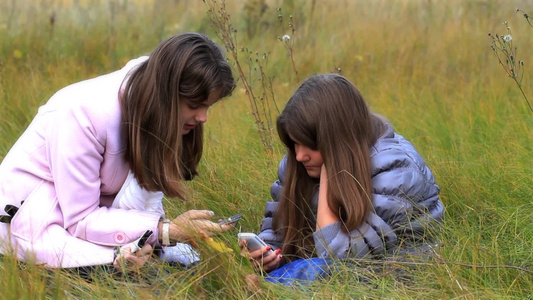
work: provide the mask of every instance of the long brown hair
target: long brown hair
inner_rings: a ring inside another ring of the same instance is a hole
[[[328,206],[338,208],[337,213],[343,225],[343,230],[350,231],[362,224],[371,208],[371,197],[372,193],[370,161],[370,148],[386,128],[381,117],[371,112],[359,90],[346,78],[338,74],[324,74],[313,76],[304,81],[289,100],[284,110],[277,118],[277,128],[281,141],[288,147],[286,173],[281,199],[274,220],[274,229],[283,234],[284,240],[282,252],[285,257],[295,255],[299,257],[310,256],[313,242],[312,234],[315,230],[316,222],[311,209],[313,196],[318,186],[319,180],[309,177],[303,165],[296,160],[295,141],[320,152],[324,162],[328,176]]]
[[[167,196],[185,198],[182,180],[191,180],[197,173],[197,167],[203,152],[203,127],[200,123],[186,135],[182,135],[182,120],[180,120],[180,103],[186,99],[193,102],[204,102],[212,92],[220,93],[220,98],[228,96],[235,87],[235,82],[229,65],[220,48],[205,35],[198,33],[183,33],[174,36],[161,43],[152,53],[147,60],[134,69],[128,78],[120,101],[126,137],[126,158],[136,178],[141,186],[150,191],[161,191]]]

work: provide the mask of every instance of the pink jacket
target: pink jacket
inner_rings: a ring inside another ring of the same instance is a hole
[[[7,203],[21,207],[9,224],[0,223],[0,253],[16,253],[19,259],[53,267],[72,267],[112,263],[114,256],[113,246],[123,245],[141,236],[148,228],[157,233],[157,225],[161,215],[156,212],[118,209],[111,207],[114,198],[124,183],[130,169],[124,158],[125,147],[121,128],[122,124],[118,96],[122,82],[130,70],[148,57],[142,57],[131,61],[121,70],[68,86],[57,92],[38,112],[32,122],[8,153],[0,166],[0,213],[5,214],[3,210]]]

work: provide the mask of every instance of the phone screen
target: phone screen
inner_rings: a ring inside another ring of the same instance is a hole
[[[139,240],[138,245],[139,248],[141,248],[145,245],[147,241],[151,236],[153,233],[153,231],[149,230],[147,230]]]

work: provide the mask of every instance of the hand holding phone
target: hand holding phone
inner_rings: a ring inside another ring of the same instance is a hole
[[[259,237],[256,234],[252,233],[238,233],[238,237],[239,241],[245,240],[246,242],[247,247],[249,251],[254,251],[263,247],[267,247],[268,245]],[[270,250],[269,251],[264,254],[268,255],[274,251]]]

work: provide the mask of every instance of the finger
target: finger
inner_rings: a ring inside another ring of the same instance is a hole
[[[120,255],[118,255],[113,262],[113,265],[116,267],[120,265],[121,261],[121,259],[122,259]]]
[[[259,270],[269,271],[275,268],[280,260],[280,256],[272,252],[268,255],[260,258],[258,259],[250,259],[251,263],[254,268],[254,269]]]
[[[149,259],[151,257],[152,249],[151,245],[147,244],[140,250],[134,253],[134,254],[130,253],[126,253],[124,256],[124,260],[138,267],[140,267],[144,265]]]
[[[131,263],[137,267],[141,267],[148,261],[149,257],[150,256],[146,254],[142,256],[137,256],[133,255],[126,257],[125,258],[126,261]]]
[[[322,176],[327,177],[327,172],[325,164],[322,164],[321,169],[321,178]]]
[[[208,236],[210,236],[214,234],[214,233],[221,232],[225,231],[232,228],[225,225],[221,225],[217,223],[213,222],[209,220],[204,220],[198,219],[191,222],[191,227],[193,228],[200,233],[201,232],[202,232]]]
[[[264,255],[263,258],[263,264],[270,264],[271,262],[279,260],[279,252],[282,252],[278,250],[276,252],[274,251],[269,252],[269,253]]]
[[[250,257],[254,259],[259,260],[263,259],[266,254],[271,250],[271,247],[267,246],[269,247],[263,247],[261,248],[250,252]]]
[[[126,247],[121,248],[120,253],[116,258],[114,262],[113,263],[114,266],[118,266],[123,264],[129,259],[127,258],[133,256],[131,252],[131,248],[128,246],[124,246]]]
[[[208,239],[209,237],[208,233],[207,233],[203,231],[198,231],[198,235],[203,239]]]
[[[186,213],[191,220],[194,219],[208,219],[213,217],[214,216],[214,212],[209,210],[190,210],[186,212]]]
[[[268,255],[263,258],[263,266],[265,270],[271,270],[276,267],[281,260],[282,259],[282,255],[280,254],[281,250],[282,249],[278,249],[278,250],[272,252]]]
[[[235,227],[236,223],[229,223],[231,224],[226,224],[219,226],[220,232],[224,232],[232,229]]]
[[[272,270],[277,266],[280,261],[282,257],[281,255],[276,255],[275,259],[273,260],[268,263],[264,263],[263,265],[263,269],[268,272]]]
[[[140,250],[135,253],[136,257],[137,256],[151,255],[151,254],[153,251],[153,247],[149,244],[145,244]]]
[[[203,220],[201,221],[202,223],[200,224],[203,224],[207,230],[214,232],[224,232],[234,228],[234,225],[228,224],[224,224],[224,225],[214,222],[207,220]],[[201,220],[196,220],[199,221]]]

